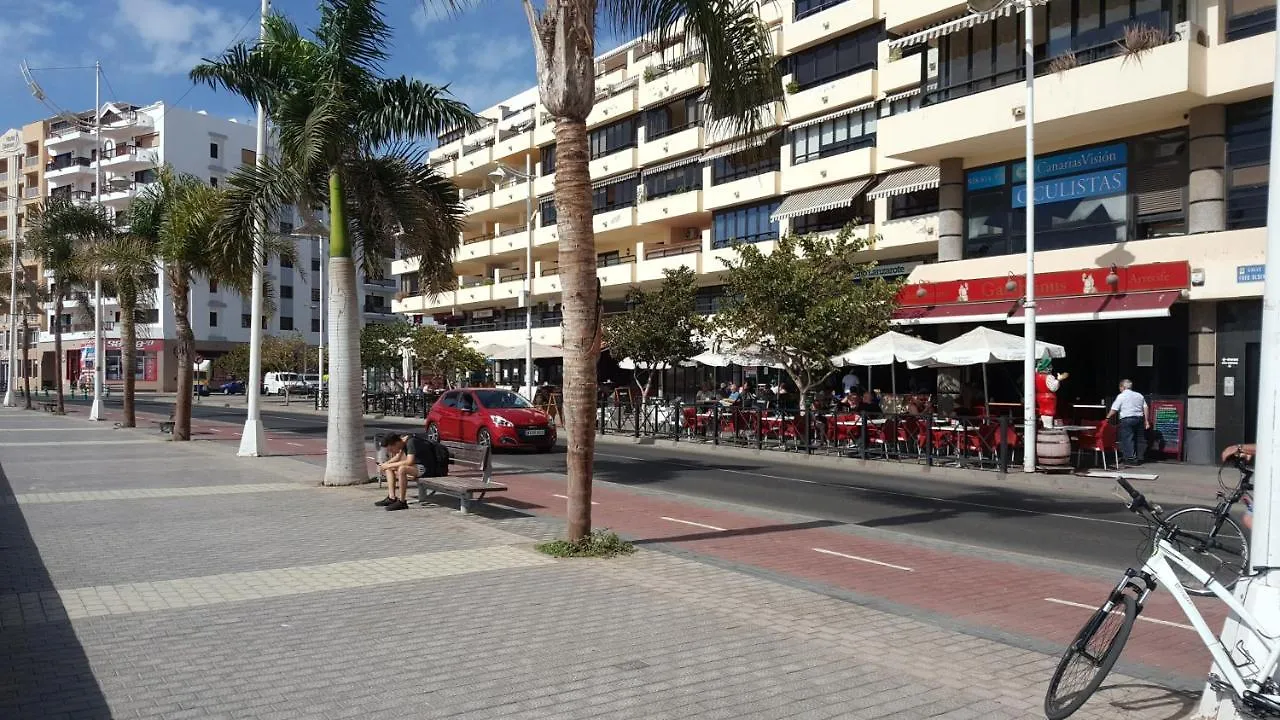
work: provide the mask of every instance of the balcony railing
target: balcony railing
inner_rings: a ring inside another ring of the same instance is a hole
[[[139,154],[140,149],[137,145],[127,144],[118,145],[113,148],[108,148],[103,150],[103,155],[104,159],[111,159],[120,157],[133,156]]]
[[[55,160],[46,164],[45,171],[50,172],[66,169],[74,166],[85,167],[90,167],[92,163],[91,159],[87,157],[74,156],[69,158]]]
[[[494,235],[490,233],[491,234],[485,234],[469,238],[465,238],[461,241],[463,245],[468,245],[494,239]]]
[[[526,280],[527,274],[523,272],[510,272],[512,273],[499,274],[499,282],[507,282],[517,280]]]
[[[650,250],[646,250],[645,256],[645,260],[650,260],[681,255],[697,253],[701,251],[701,244],[690,244],[685,245],[657,248]]]
[[[39,167],[40,162],[41,158],[37,155],[35,156],[29,156],[24,159],[24,167],[30,168],[34,168]]]
[[[24,189],[23,194],[24,199],[35,199],[40,197],[40,189],[37,187],[29,187]]]
[[[691,128],[699,127],[701,124],[701,120],[695,119],[680,125],[670,127],[654,132],[650,132],[646,127],[646,142],[649,142],[678,133]]]
[[[472,189],[463,188],[459,190],[459,198],[464,201],[493,193],[494,191],[492,187],[484,187],[486,188]]]
[[[794,3],[794,19],[797,21],[817,13],[834,6],[847,2],[849,0],[801,0]]]
[[[505,229],[497,233],[497,237],[503,237],[523,233],[527,231],[527,225],[522,225]]]
[[[624,256],[609,255],[597,258],[597,268],[613,267],[625,264],[635,263],[638,259],[634,256]]]

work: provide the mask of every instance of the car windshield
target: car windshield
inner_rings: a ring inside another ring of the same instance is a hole
[[[278,376],[278,380],[283,381],[294,381],[298,379],[296,375],[292,373],[280,373]]]
[[[532,406],[525,398],[513,392],[505,390],[477,390],[475,394],[482,406],[488,409],[531,408]]]

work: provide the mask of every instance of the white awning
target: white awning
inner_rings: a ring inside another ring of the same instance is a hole
[[[804,128],[851,114],[855,112],[863,111],[875,107],[876,103],[873,99],[872,101],[836,111],[832,113],[791,125],[787,128],[790,130],[795,130]]]
[[[1006,17],[1015,12],[1023,12],[1024,6],[1020,3],[1008,3],[994,10],[981,13],[969,14],[953,20],[939,24],[903,38],[889,41],[889,50],[898,50],[915,45],[925,43],[946,35],[971,28],[977,25],[992,21],[1001,17]]]
[[[638,171],[634,171],[621,174],[594,182],[591,186],[592,191],[608,185],[638,178],[640,174]]]
[[[921,93],[922,88],[918,86],[914,88],[894,95],[885,97],[882,101],[884,103],[890,103],[917,95]]]
[[[872,192],[868,193],[868,197],[872,199],[879,199],[938,187],[940,182],[940,169],[936,166],[917,166],[892,173],[886,176]]]
[[[695,154],[684,157],[664,164],[644,169],[643,174],[645,177],[664,172],[701,161],[701,155]]]
[[[770,218],[775,221],[850,206],[855,198],[862,194],[876,180],[873,176],[845,183],[793,194],[786,198]]]
[[[749,138],[731,141],[712,148],[701,156],[701,161],[708,161],[731,155],[767,144],[770,140],[778,134],[778,129]]]

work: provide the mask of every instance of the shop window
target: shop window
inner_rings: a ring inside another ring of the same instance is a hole
[[[1228,106],[1226,110],[1227,180],[1226,185],[1227,229],[1265,227],[1266,221],[1271,129],[1271,97],[1266,97],[1244,103]]]
[[[855,226],[868,223],[871,216],[871,206],[864,196],[858,196],[852,205],[842,208],[837,208],[816,213],[799,216],[792,218],[790,230],[792,234],[797,235],[843,230],[846,226]]]
[[[594,160],[636,145],[637,137],[637,128],[636,119],[631,117],[591,131],[588,137],[590,152],[590,159]]]
[[[793,166],[810,161],[841,154],[874,145],[877,122],[877,112],[872,109],[852,113],[796,130],[791,132],[792,157]]]
[[[750,177],[768,172],[780,171],[781,137],[776,135],[763,146],[746,150],[724,157],[717,158],[711,161],[712,186]]]
[[[833,40],[813,48],[805,50],[790,57],[789,66],[794,82],[802,89],[808,88],[874,68],[877,60],[877,44],[885,38],[885,28],[883,22]]]
[[[626,178],[601,185],[592,188],[593,206],[593,215],[635,205],[636,199],[636,178],[632,176]]]
[[[713,216],[712,233],[712,248],[724,248],[736,243],[757,243],[778,239],[779,225],[771,217],[781,204],[781,200],[772,200],[761,204],[739,207],[715,212]]]
[[[701,189],[702,185],[702,165],[696,162],[660,172],[646,175],[644,179],[645,197],[648,201],[680,193]]]
[[[1007,234],[1009,225],[1010,199],[1008,188],[1001,188],[967,195],[965,212],[967,227],[964,254],[966,258],[982,257],[990,255],[1007,254]]]
[[[938,188],[932,188],[898,195],[894,195],[887,198],[889,219],[898,219],[936,213],[939,208]]]

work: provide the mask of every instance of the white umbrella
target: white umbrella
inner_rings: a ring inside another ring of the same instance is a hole
[[[870,366],[890,365],[891,369],[891,390],[896,396],[896,370],[894,363],[903,362],[936,349],[938,344],[894,331],[888,331],[858,347],[832,358],[832,362],[839,366],[851,365]],[[869,370],[867,388],[872,387],[871,379]]]
[[[650,370],[649,363],[645,362],[638,363],[630,357],[621,360],[618,364],[619,369],[626,370],[636,370],[638,365],[640,370]],[[680,367],[692,367],[697,363],[693,360],[682,360],[676,364]],[[662,364],[660,369],[665,369],[670,366]]]
[[[1024,337],[1004,333],[981,326],[909,360],[909,365],[916,367],[933,367],[982,365],[984,398],[988,392],[987,364],[999,362],[1021,362],[1025,357]],[[1040,341],[1036,341],[1036,357],[1064,358],[1066,354],[1064,346]]]
[[[527,348],[523,345],[516,347],[510,347],[494,348],[489,358],[495,360],[522,360],[526,358]],[[555,358],[564,356],[561,348],[532,343],[532,357],[536,359]]]

